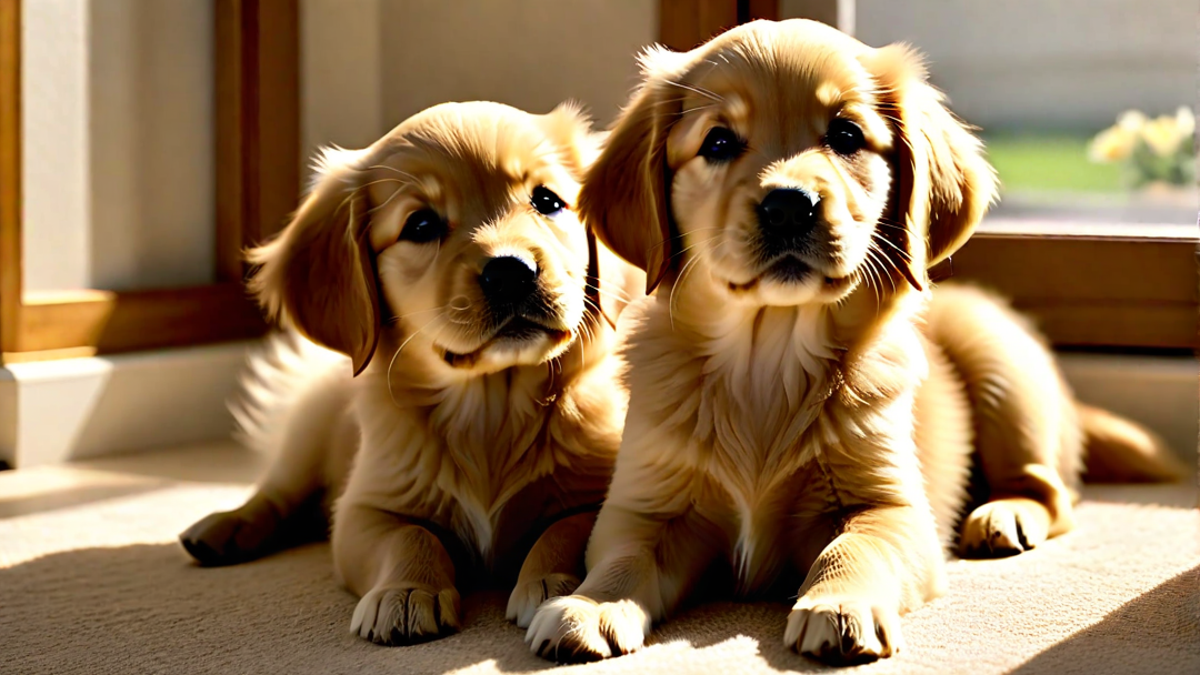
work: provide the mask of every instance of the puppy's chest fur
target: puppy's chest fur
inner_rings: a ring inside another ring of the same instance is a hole
[[[384,510],[431,522],[454,533],[476,553],[489,562],[528,532],[530,527],[555,512],[600,499],[619,443],[619,426],[598,418],[592,427],[576,423],[579,406],[588,404],[568,392],[548,401],[543,383],[517,380],[502,373],[474,379],[439,391],[436,402],[418,409],[372,413],[369,405],[361,410],[364,461],[370,463],[359,489],[371,493],[368,499]]]
[[[678,377],[678,385],[656,386],[655,391],[670,394],[659,402],[639,402],[637,379],[631,409],[663,433],[654,444],[663,450],[651,460],[681,475],[679,486],[693,504],[723,505],[703,515],[723,532],[741,591],[761,590],[789,562],[785,552],[795,552],[798,538],[812,537],[827,541],[837,513],[868,497],[857,481],[846,479],[847,466],[865,465],[882,486],[895,482],[884,475],[895,469],[887,455],[886,408],[894,404],[911,409],[911,402],[900,400],[851,410],[842,404],[847,384],[842,380],[842,353],[830,340],[828,315],[820,308],[764,308],[722,325],[708,326],[702,339],[659,325],[654,316],[629,355],[634,376],[652,377],[663,383]],[[875,442],[863,443],[864,436],[879,432]]]

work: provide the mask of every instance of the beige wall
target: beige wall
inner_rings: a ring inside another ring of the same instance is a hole
[[[896,41],[910,41],[929,55],[934,81],[950,94],[954,108],[968,120],[986,127],[1075,127],[1091,131],[1111,124],[1120,111],[1134,106],[1152,113],[1173,112],[1178,105],[1194,105],[1197,91],[1197,14],[1200,4],[1190,0],[856,0],[856,35],[868,44],[880,45]]]
[[[448,100],[492,99],[541,114],[568,97],[585,102],[600,125],[612,120],[636,80],[635,53],[657,37],[657,0],[382,0],[303,0],[303,129],[306,154],[322,144],[333,143],[360,148],[420,109]]]
[[[210,282],[213,278],[215,243],[213,80],[213,15],[210,0],[91,0],[90,68],[92,207],[92,283],[107,289],[142,288]]]
[[[207,283],[212,277],[214,252],[212,11],[209,0],[39,0],[24,3],[23,48],[25,286],[31,291],[86,287],[124,289]]]
[[[301,0],[301,149],[304,157],[311,158],[319,146],[331,143],[353,148],[366,146],[384,133],[381,45],[384,31],[380,23],[381,0]]]
[[[22,31],[23,180],[24,284],[27,290],[88,286],[91,265],[87,229],[90,218],[89,198],[90,190],[87,76],[88,46],[87,0],[49,0],[24,3]]]

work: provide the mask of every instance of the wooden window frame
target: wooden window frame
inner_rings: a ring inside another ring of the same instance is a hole
[[[1108,351],[1191,352],[1200,346],[1200,281],[1197,247],[1200,226],[1189,232],[1182,226],[1167,234],[1137,224],[1119,228],[1110,235],[1104,233],[1111,225],[1066,232],[1059,224],[1028,219],[997,229],[987,218],[966,246],[930,272],[936,282],[950,279],[967,280],[997,290],[1012,300],[1014,306],[1030,315],[1056,347]],[[778,0],[660,0],[660,41],[677,50],[689,49],[723,30],[755,18],[779,19]],[[796,5],[807,16],[833,24],[846,13],[846,0],[807,0]]]
[[[1057,223],[1022,220],[1019,231],[993,231],[986,218],[979,232],[949,260],[933,271],[934,280],[965,279],[996,290],[1011,299],[1016,308],[1030,315],[1056,348],[1127,352],[1192,353],[1200,344],[1200,279],[1198,273],[1196,233],[1167,236],[1138,233],[1142,225],[1130,224],[1111,235],[1056,233]],[[1107,226],[1097,225],[1093,232],[1101,232]]]
[[[0,0],[0,364],[193,345],[251,338],[264,334],[266,325],[259,310],[245,293],[243,250],[279,231],[300,194],[299,85],[299,10],[297,0],[214,0],[216,221],[215,283],[181,288],[122,291],[88,289],[31,293],[22,289],[21,0]]]

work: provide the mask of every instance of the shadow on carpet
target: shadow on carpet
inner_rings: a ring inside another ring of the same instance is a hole
[[[1130,675],[1162,675],[1166,673],[1186,673],[1200,661],[1200,565],[1173,578],[1112,612],[1101,621],[1044,651],[1014,671],[1012,675],[1051,675],[1092,674],[1102,672],[1124,673]],[[1193,641],[1175,642],[1169,636],[1194,636]]]

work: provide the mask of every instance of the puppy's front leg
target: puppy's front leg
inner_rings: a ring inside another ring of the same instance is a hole
[[[944,582],[944,564],[930,514],[912,506],[865,507],[844,520],[839,534],[819,555],[810,568],[788,620],[784,641],[799,652],[822,660],[840,664],[870,661],[896,653],[901,648],[900,615],[919,606],[940,593]]]
[[[715,531],[711,524],[692,511],[676,514],[646,515],[625,507],[614,505],[610,500],[601,510],[589,548],[591,567],[585,579],[573,595],[548,600],[538,609],[526,634],[526,641],[539,656],[558,661],[592,661],[628,653],[640,648],[653,623],[673,611],[685,594],[710,564],[717,550]]]
[[[545,600],[571,593],[579,586],[583,571],[586,546],[598,514],[594,510],[564,518],[553,523],[539,538],[525,559],[507,607],[507,618],[523,628],[528,628],[537,609]]]
[[[407,644],[437,638],[459,630],[459,595],[454,586],[455,571],[451,558],[438,538],[428,530],[399,515],[370,506],[351,502],[338,504],[332,538],[335,568],[349,590],[360,596],[351,624],[351,632],[379,644]]]

